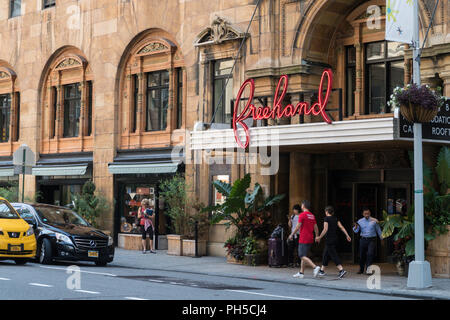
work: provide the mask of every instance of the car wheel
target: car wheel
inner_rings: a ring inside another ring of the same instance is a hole
[[[52,261],[52,251],[51,244],[49,239],[43,239],[43,240],[40,247],[39,254],[39,262],[42,264],[50,264]]]
[[[15,264],[20,265],[24,265],[28,262],[27,261],[26,259],[15,259],[14,258]]]
[[[107,262],[105,261],[97,261],[95,262],[96,266],[104,266],[102,267],[107,266]]]

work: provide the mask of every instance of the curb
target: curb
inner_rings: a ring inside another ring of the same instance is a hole
[[[237,279],[251,280],[280,283],[308,286],[336,290],[351,292],[357,292],[373,294],[386,295],[399,297],[412,298],[426,300],[450,300],[450,296],[448,296],[437,294],[431,294],[427,293],[423,294],[419,294],[414,292],[408,292],[408,290],[388,289],[371,289],[357,288],[345,286],[340,287],[338,286],[327,286],[322,284],[309,281],[296,282],[287,280],[262,278],[243,276],[239,276],[232,274],[220,274],[208,272],[200,272],[170,269],[147,268],[114,264],[109,264],[113,267],[147,270],[170,272],[181,272],[191,274],[214,276]]]

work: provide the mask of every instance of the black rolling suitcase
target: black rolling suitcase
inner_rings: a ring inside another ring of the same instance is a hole
[[[281,237],[274,237],[276,234],[276,232],[273,233],[272,236],[268,241],[268,263],[269,267],[281,267],[287,265],[287,254],[286,245],[284,239],[284,231],[285,230],[281,229]]]

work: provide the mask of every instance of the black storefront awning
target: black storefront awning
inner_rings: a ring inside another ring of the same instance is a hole
[[[14,168],[12,160],[12,156],[8,157],[0,157],[0,177],[11,177],[15,175]]]
[[[32,169],[32,174],[36,176],[73,176],[78,175],[80,176],[85,175],[89,167],[92,166],[93,160],[93,152],[87,153],[78,153],[58,154],[40,155],[40,158]]]
[[[177,172],[181,164],[183,163],[184,155],[174,154],[172,148],[163,148],[161,149],[152,149],[135,151],[125,150],[119,151],[114,159],[114,162],[109,164],[108,167],[111,174],[172,174]]]

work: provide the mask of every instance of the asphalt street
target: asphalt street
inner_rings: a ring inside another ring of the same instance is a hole
[[[194,274],[156,270],[145,270],[138,268],[109,266],[105,267],[98,267],[93,264],[81,263],[76,264],[59,262],[52,265],[42,265],[35,263],[29,263],[23,266],[19,266],[10,261],[0,261],[0,300],[7,300],[106,300],[253,300],[326,300],[331,299],[354,300],[394,300],[406,298],[385,295],[344,291],[299,285],[256,280],[246,280],[226,277]],[[73,264],[78,267],[79,271],[71,272]]]

